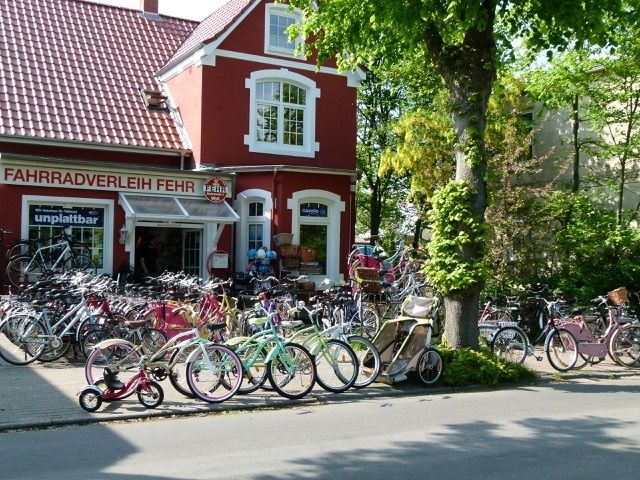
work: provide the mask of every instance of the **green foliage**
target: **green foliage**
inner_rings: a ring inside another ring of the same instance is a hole
[[[506,361],[497,357],[486,347],[482,347],[478,350],[464,348],[456,350],[446,349],[439,350],[443,359],[444,367],[442,381],[445,385],[456,386],[461,386],[478,384],[494,386],[504,383],[532,380],[536,378],[536,373],[522,365]]]
[[[420,109],[415,111],[408,112],[395,123],[394,129],[398,139],[396,149],[387,149],[383,154],[380,166],[380,176],[390,172],[402,173],[410,176],[410,199],[420,204],[426,211],[435,190],[445,185],[454,176],[453,152],[455,137],[451,124],[450,118],[441,111],[437,112]]]
[[[640,232],[636,229],[616,225],[615,213],[605,209],[584,195],[556,192],[548,200],[548,209],[555,219],[553,228],[555,242],[554,249],[553,276],[548,283],[563,293],[582,302],[603,294],[621,285],[636,289],[640,283]]]
[[[485,248],[485,227],[480,218],[473,214],[471,204],[472,191],[468,183],[463,181],[453,181],[438,191],[433,198],[433,208],[429,215],[432,231],[432,238],[428,248],[430,257],[426,264],[427,274],[432,284],[444,295],[454,292],[460,292],[483,282],[486,272],[485,264],[481,259]]]

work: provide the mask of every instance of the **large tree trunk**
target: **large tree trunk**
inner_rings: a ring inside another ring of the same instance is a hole
[[[456,180],[467,181],[472,190],[471,207],[473,214],[479,221],[483,222],[487,199],[484,175],[487,165],[487,160],[484,140],[487,106],[496,73],[496,48],[493,32],[495,2],[486,0],[481,3],[487,14],[487,22],[483,30],[471,28],[467,31],[463,43],[459,46],[445,48],[436,26],[425,32],[425,42],[436,67],[444,79],[452,98],[452,117],[457,137],[455,152],[456,168]],[[480,281],[468,288],[451,292],[445,296],[445,309],[446,319],[444,336],[448,345],[454,348],[478,346],[478,335],[477,320],[480,293],[483,286]],[[483,245],[468,245],[462,253],[467,262],[480,262],[483,258]]]

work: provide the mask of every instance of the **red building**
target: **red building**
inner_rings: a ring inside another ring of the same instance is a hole
[[[344,271],[355,219],[356,88],[362,75],[338,72],[332,65],[317,69],[313,60],[300,56],[284,30],[301,17],[284,6],[260,0],[231,0],[200,23],[158,15],[158,0],[142,0],[139,9],[126,9],[77,0],[0,0],[0,200],[2,207],[0,227],[14,231],[16,239],[49,237],[64,224],[72,224],[74,236],[90,244],[100,271],[111,273],[134,265],[137,238],[149,232],[159,241],[161,267],[206,275],[211,252],[228,252],[229,270],[239,272],[247,268],[247,251],[264,246],[275,250],[272,239],[275,234],[292,233],[292,243],[314,247],[318,274],[337,280]],[[221,267],[227,257],[215,255]]]

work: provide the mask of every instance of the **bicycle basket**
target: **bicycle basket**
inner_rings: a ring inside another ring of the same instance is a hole
[[[620,287],[610,292],[609,291],[608,296],[612,303],[619,305],[624,304],[628,302],[628,293],[626,287]]]

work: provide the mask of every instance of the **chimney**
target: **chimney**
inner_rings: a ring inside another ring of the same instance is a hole
[[[143,13],[159,14],[158,8],[158,6],[159,0],[140,0],[140,8]]]

